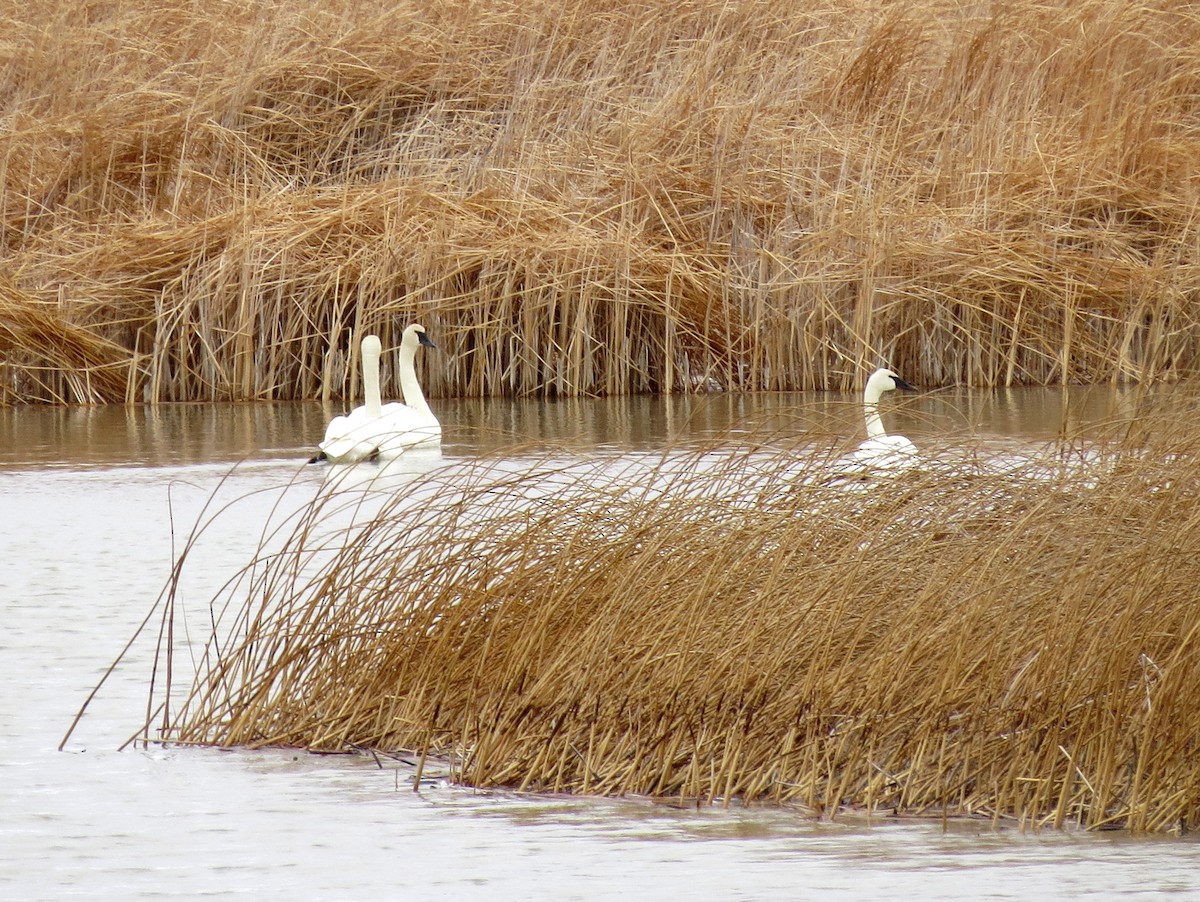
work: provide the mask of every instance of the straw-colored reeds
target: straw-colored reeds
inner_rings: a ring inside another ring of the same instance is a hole
[[[410,751],[447,760],[458,781],[530,790],[792,803],[831,817],[844,809],[935,816],[981,815],[1029,825],[1123,827],[1135,831],[1186,831],[1200,818],[1200,771],[1195,766],[1200,725],[1200,486],[1194,464],[1200,445],[1192,408],[1147,414],[1112,440],[1031,454],[1005,474],[950,447],[898,476],[846,481],[825,457],[741,445],[597,458],[488,459],[449,466],[365,493],[335,479],[278,532],[211,606],[217,620],[190,691],[177,662],[173,698],[156,689],[148,738],[219,745]]]
[[[688,390],[697,385],[747,389],[846,388],[882,358],[921,383],[997,384],[1172,378],[1193,368],[1196,357],[1200,130],[1194,111],[1200,68],[1200,18],[1186,3],[1098,0],[982,5],[945,0],[881,3],[811,0],[423,3],[370,0],[257,0],[217,6],[172,0],[36,0],[0,10],[0,402],[312,398],[354,392],[353,336],[374,329],[389,346],[409,319],[423,319],[448,353],[426,365],[423,381],[435,395],[574,394]]]

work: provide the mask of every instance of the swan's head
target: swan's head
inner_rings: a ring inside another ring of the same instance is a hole
[[[423,325],[414,323],[408,326],[404,331],[402,339],[402,345],[414,346],[418,344],[427,347],[436,349],[434,342],[429,338]]]
[[[873,373],[867,382],[864,393],[864,400],[867,405],[876,404],[884,392],[891,391],[898,389],[906,391],[915,391],[914,387],[910,385],[889,369],[885,368],[880,368]]]
[[[374,333],[366,336],[362,339],[361,346],[362,353],[364,357],[371,357],[380,358],[382,351],[381,340]]]

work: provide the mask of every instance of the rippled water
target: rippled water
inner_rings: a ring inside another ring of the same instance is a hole
[[[642,800],[553,798],[471,790],[432,780],[413,793],[411,765],[360,757],[187,749],[115,751],[143,719],[152,634],[111,677],[63,753],[56,748],[79,705],[153,605],[178,546],[210,496],[238,499],[196,557],[187,610],[202,619],[206,598],[247,559],[280,486],[294,481],[293,494],[317,490],[322,473],[300,465],[328,416],[316,405],[186,405],[148,409],[0,409],[0,503],[6,519],[0,534],[0,667],[0,899],[39,899],[174,896],[192,897],[484,899],[855,899],[1200,898],[1200,847],[1191,841],[1054,833],[1034,835],[968,822],[815,823],[782,809],[676,809]],[[768,395],[596,402],[440,403],[448,457],[543,440],[621,450],[764,424],[781,434],[817,423],[831,431],[857,428],[854,407]],[[986,434],[1044,438],[1077,421],[1110,417],[1131,401],[1110,391],[1075,395],[1028,392],[984,399],[946,393],[926,397],[884,418],[919,441],[922,431],[975,428]],[[203,619],[188,624],[198,639],[205,635]]]

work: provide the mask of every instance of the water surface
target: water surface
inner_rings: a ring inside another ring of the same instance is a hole
[[[469,790],[434,778],[413,792],[411,764],[363,757],[177,748],[115,751],[142,721],[153,646],[153,631],[111,678],[63,753],[55,750],[76,709],[152,607],[181,544],[212,495],[233,502],[197,551],[186,601],[189,633],[204,639],[206,600],[251,554],[282,485],[296,499],[321,487],[322,469],[303,466],[329,415],[316,404],[0,409],[0,498],[7,525],[0,533],[0,660],[5,678],[0,709],[0,899],[151,897],[538,899],[694,898],[699,899],[901,898],[1074,899],[1200,897],[1200,848],[1188,840],[1045,832],[1033,835],[971,821],[943,825],[919,821],[815,823],[786,808],[682,809],[641,800],[555,798]],[[439,402],[450,458],[542,443],[621,452],[748,433],[785,443],[799,436],[855,434],[860,414],[852,400],[833,396],[716,395],[573,402]],[[1037,441],[1121,414],[1139,401],[1130,391],[1020,392],[991,396],[936,392],[885,410],[885,422],[918,441],[948,432]]]

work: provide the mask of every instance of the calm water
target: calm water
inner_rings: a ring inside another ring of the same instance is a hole
[[[141,722],[152,641],[140,643],[108,683],[63,753],[55,749],[80,703],[152,607],[177,547],[210,496],[236,500],[198,554],[188,591],[189,631],[202,638],[206,599],[248,558],[280,486],[297,480],[291,494],[316,491],[321,468],[300,466],[328,418],[318,405],[183,405],[153,409],[0,409],[0,497],[6,528],[0,531],[0,669],[0,899],[187,897],[478,899],[857,899],[1200,898],[1200,847],[1190,841],[1047,833],[1033,836],[979,825],[814,823],[782,810],[679,810],[638,800],[566,799],[477,792],[435,781],[412,793],[410,766],[361,758],[194,750],[115,751]],[[814,429],[851,434],[859,427],[857,408],[830,398],[717,396],[595,402],[439,403],[448,458],[547,441],[577,448],[637,449],[753,429],[781,438]],[[912,437],[973,430],[983,437],[1039,439],[1129,410],[1133,395],[1095,392],[1018,392],[990,398],[940,392],[884,412],[887,425]]]

